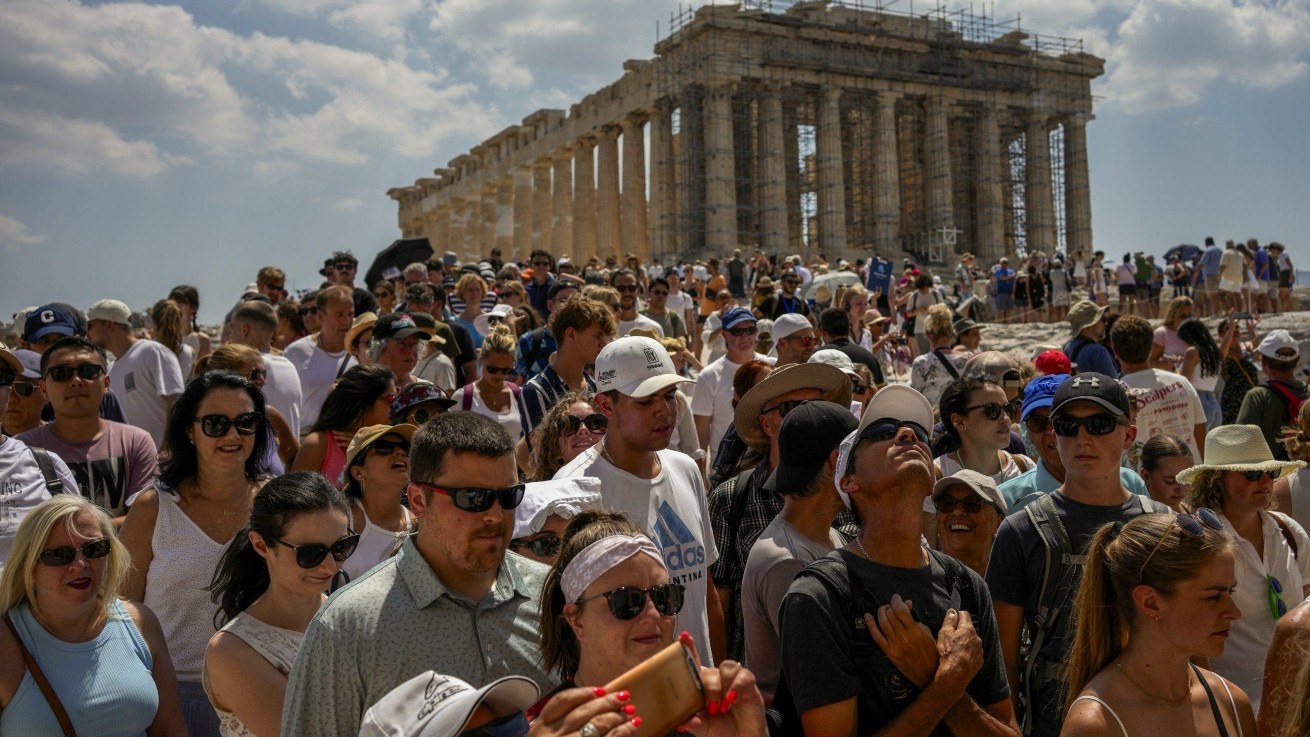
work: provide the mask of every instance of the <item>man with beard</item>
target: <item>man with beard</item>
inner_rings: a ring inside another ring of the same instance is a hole
[[[891,385],[874,395],[858,428],[840,444],[834,482],[844,502],[854,509],[862,527],[855,542],[811,564],[797,576],[780,607],[782,683],[774,703],[790,701],[806,735],[898,734],[1018,736],[988,589],[979,575],[952,558],[921,545],[918,520],[924,501],[934,490],[934,475],[928,434],[933,411],[926,397],[905,385]]]
[[[654,329],[660,338],[665,337],[665,332],[662,326],[656,321],[638,312],[637,307],[637,300],[639,288],[636,274],[630,269],[624,268],[613,273],[611,277],[611,285],[619,294],[619,308],[617,314],[619,336],[625,336],[634,328]]]
[[[281,734],[290,737],[356,734],[365,711],[402,682],[431,669],[479,687],[510,674],[529,677],[547,692],[555,682],[540,666],[538,623],[541,589],[548,567],[534,561],[505,554],[514,526],[514,509],[521,502],[525,487],[518,482],[511,438],[497,422],[473,412],[439,413],[415,433],[411,447],[408,495],[418,531],[404,541],[399,552],[335,595],[312,619],[287,682]]]
[[[782,291],[765,299],[753,310],[758,319],[770,319],[775,321],[784,314],[795,313],[803,315],[813,324],[813,319],[806,301],[797,292],[801,284],[801,277],[795,272],[790,271],[783,274],[780,280]]]

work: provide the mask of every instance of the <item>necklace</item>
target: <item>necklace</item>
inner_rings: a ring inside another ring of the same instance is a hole
[[[617,468],[620,467],[608,452],[607,445],[603,439],[598,443],[599,453],[604,459]]]
[[[1190,670],[1188,672],[1188,687],[1185,693],[1180,699],[1174,700],[1158,697],[1151,693],[1129,674],[1121,660],[1116,662],[1116,669],[1140,692],[1144,695],[1153,700],[1173,708],[1180,707],[1190,699],[1192,682],[1192,674]]]
[[[862,542],[857,535],[856,540],[855,540],[859,549],[864,556],[871,561],[871,557],[867,552],[862,544]]]

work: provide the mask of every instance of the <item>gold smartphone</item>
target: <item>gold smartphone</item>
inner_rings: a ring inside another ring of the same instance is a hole
[[[605,686],[606,692],[612,694],[624,689],[631,693],[630,703],[636,707],[636,715],[643,720],[636,734],[640,736],[664,737],[704,707],[703,687],[692,649],[676,641],[658,653]]]

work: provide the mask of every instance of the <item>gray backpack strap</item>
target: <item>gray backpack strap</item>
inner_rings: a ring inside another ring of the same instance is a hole
[[[51,495],[62,493],[64,489],[64,483],[57,473],[49,453],[46,449],[33,446],[29,446],[44,478],[48,490]]]
[[[1020,674],[1021,698],[1029,711],[1035,708],[1034,692],[1049,681],[1060,679],[1061,661],[1045,662],[1041,657],[1042,650],[1052,637],[1069,603],[1075,587],[1072,578],[1081,579],[1081,569],[1088,556],[1074,552],[1070,538],[1050,495],[1045,494],[1023,509],[1042,542],[1045,552],[1042,580],[1039,591],[1037,612],[1030,633],[1031,644]],[[1024,735],[1031,734],[1035,719],[1029,713],[1023,721]],[[1077,570],[1078,576],[1071,575]]]

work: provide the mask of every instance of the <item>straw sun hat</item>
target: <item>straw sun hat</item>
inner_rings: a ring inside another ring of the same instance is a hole
[[[1259,427],[1252,425],[1223,425],[1206,435],[1204,457],[1206,462],[1186,469],[1176,475],[1179,484],[1193,484],[1201,472],[1209,470],[1222,471],[1276,471],[1279,479],[1288,476],[1307,465],[1301,461],[1279,461],[1274,458]]]

